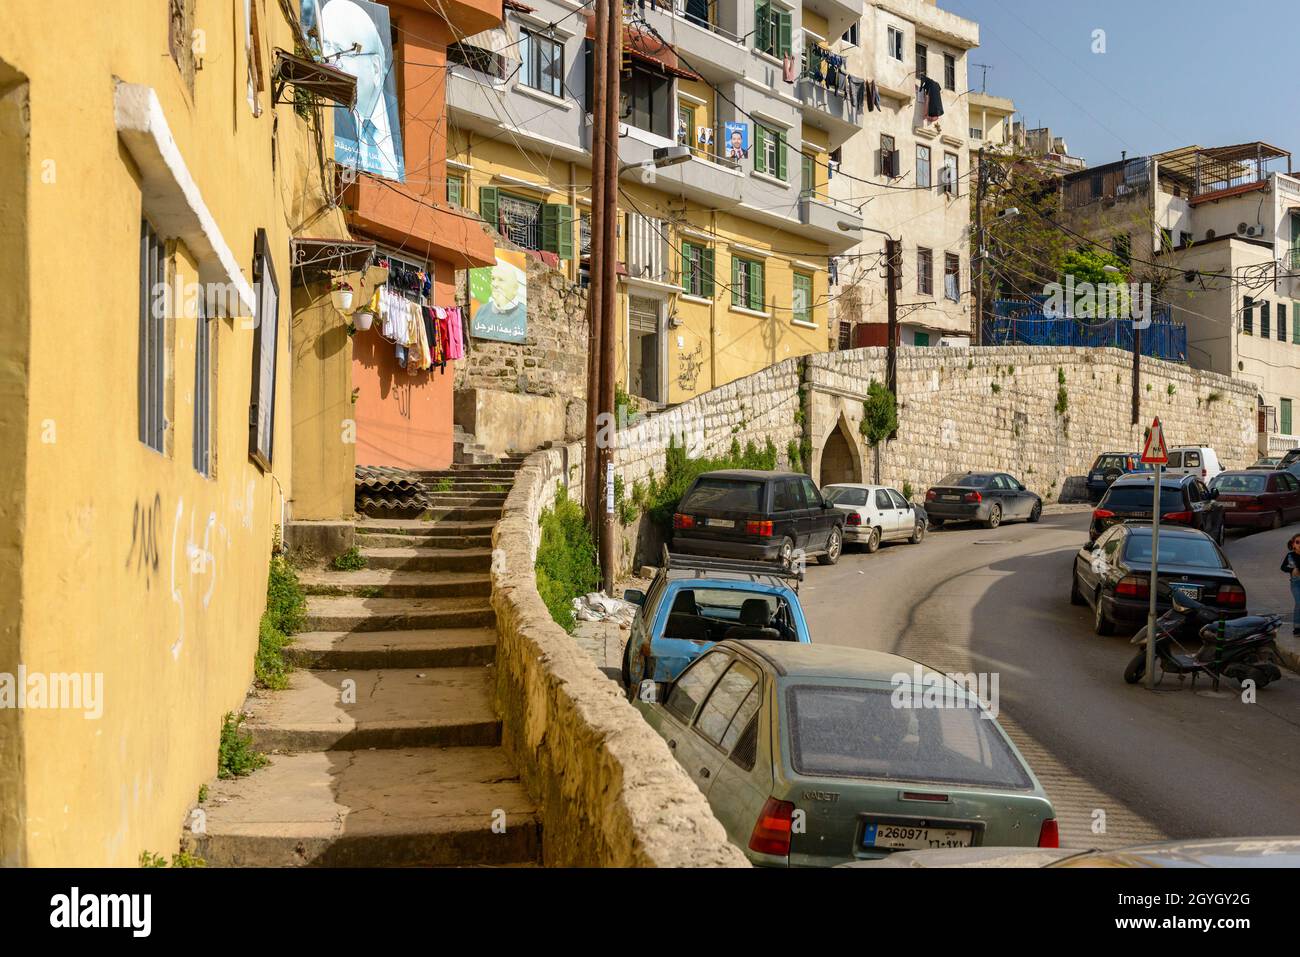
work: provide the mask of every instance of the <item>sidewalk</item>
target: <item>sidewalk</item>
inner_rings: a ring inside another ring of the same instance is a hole
[[[579,620],[573,634],[576,643],[592,657],[598,667],[613,681],[621,684],[621,669],[623,652],[630,633],[629,626],[610,621],[585,621]],[[613,594],[620,599],[625,590],[631,588],[646,591],[651,583],[651,579],[632,577],[617,581]]]

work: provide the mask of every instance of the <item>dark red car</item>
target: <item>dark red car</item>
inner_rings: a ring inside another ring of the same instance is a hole
[[[1289,471],[1235,470],[1222,472],[1211,481],[1210,487],[1219,491],[1219,502],[1224,508],[1225,525],[1264,529],[1275,529],[1300,518],[1300,481]]]

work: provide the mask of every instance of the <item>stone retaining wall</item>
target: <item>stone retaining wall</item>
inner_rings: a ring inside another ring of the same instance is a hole
[[[541,810],[544,864],[551,866],[749,866],[742,852],[730,844],[699,789],[672,756],[665,744],[565,631],[553,622],[536,589],[534,563],[540,536],[541,510],[553,503],[558,486],[568,483],[581,498],[582,445],[575,444],[533,453],[521,467],[493,535],[492,600],[497,617],[496,706],[503,723],[503,744]]]

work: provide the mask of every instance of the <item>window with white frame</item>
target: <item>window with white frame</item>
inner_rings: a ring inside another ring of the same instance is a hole
[[[900,62],[903,62],[903,46],[904,40],[902,31],[894,27],[887,27],[887,52],[890,57]]]
[[[921,295],[933,295],[933,253],[931,249],[918,246],[917,255],[917,292]]]
[[[208,316],[205,302],[198,296],[196,323],[194,390],[193,467],[200,475],[212,477],[212,401],[214,368],[213,357],[213,340],[216,324]]]
[[[167,368],[166,315],[168,307],[168,261],[164,244],[147,220],[141,220],[138,350],[138,436],[141,442],[158,452],[164,452],[167,427],[165,401]]]
[[[929,147],[918,144],[916,148],[916,186],[926,188],[932,186],[931,175],[931,156]]]

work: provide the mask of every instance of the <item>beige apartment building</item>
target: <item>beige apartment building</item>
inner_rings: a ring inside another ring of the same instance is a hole
[[[901,241],[901,285],[898,290],[900,345],[968,344],[973,313],[969,279],[970,177],[967,53],[979,43],[979,25],[939,8],[933,0],[883,0],[865,7],[856,31],[850,30],[837,45],[849,74],[868,83],[871,102],[861,115],[861,130],[842,146],[839,165],[828,184],[832,198],[843,204],[861,205],[868,236],[838,261],[831,296],[835,341],[841,347],[887,344],[887,312],[883,249],[886,235]],[[943,115],[933,118],[932,95],[940,98]]]
[[[1170,305],[1173,319],[1187,325],[1188,364],[1253,382],[1260,392],[1258,421],[1245,427],[1257,430],[1260,454],[1274,454],[1300,445],[1295,405],[1300,399],[1300,213],[1300,179],[1293,175],[1291,153],[1265,143],[1255,142],[1215,148],[1189,146],[1146,157],[1127,159],[1064,176],[1062,197],[1067,224],[1130,259],[1135,278],[1153,278],[1157,297]]]

